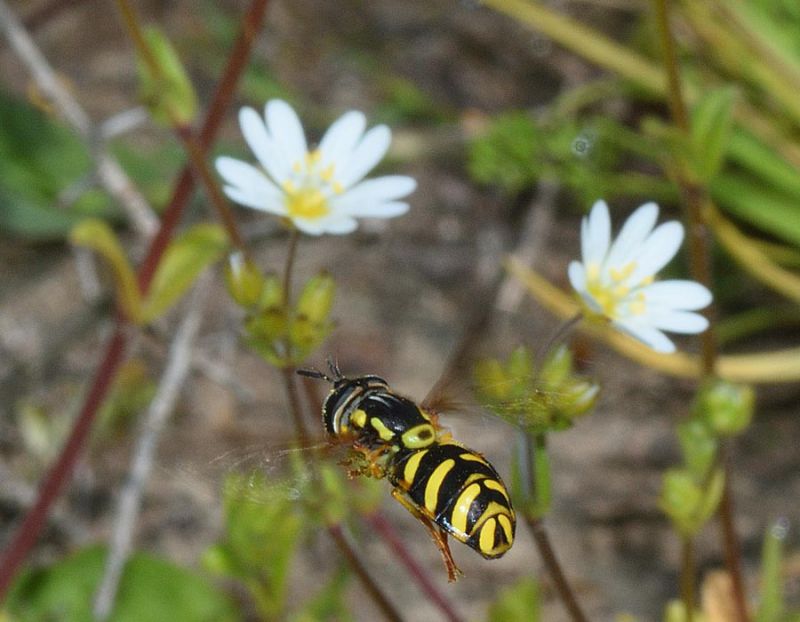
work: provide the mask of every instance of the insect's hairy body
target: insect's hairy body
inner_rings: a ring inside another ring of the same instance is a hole
[[[394,393],[381,377],[370,375],[353,378],[339,376],[332,380],[334,386],[323,405],[323,418],[328,434],[351,444],[365,455],[369,466],[363,473],[378,477],[386,477],[394,488],[393,496],[430,529],[430,523],[469,546],[488,559],[500,557],[512,546],[515,529],[515,516],[507,490],[496,470],[482,455],[456,442],[438,426],[435,417],[409,399]],[[448,564],[449,550],[445,543],[437,542]]]

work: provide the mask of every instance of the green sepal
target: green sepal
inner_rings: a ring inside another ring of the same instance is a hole
[[[677,434],[684,458],[684,462],[694,478],[699,481],[705,477],[713,463],[718,447],[718,441],[709,427],[703,420],[696,418],[691,418],[680,423],[677,428]]]
[[[98,219],[88,219],[79,223],[71,230],[69,238],[72,243],[92,249],[103,257],[111,269],[115,286],[117,303],[125,317],[134,324],[143,324],[143,302],[133,269],[115,233],[107,223]]]
[[[196,94],[186,71],[176,51],[164,33],[156,27],[147,27],[144,32],[145,43],[158,66],[156,70],[141,56],[136,60],[140,82],[140,96],[143,103],[147,106],[156,122],[167,127],[192,125],[197,113],[198,103]]]
[[[664,476],[662,490],[659,502],[659,506],[671,520],[676,530],[685,537],[691,537],[695,535],[715,512],[721,498],[724,486],[724,472],[718,468],[708,477],[703,489],[703,483],[699,483],[688,469],[676,469],[669,469]]]

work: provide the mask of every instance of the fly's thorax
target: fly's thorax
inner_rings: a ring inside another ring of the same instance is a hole
[[[354,438],[361,444],[370,447],[386,445],[402,449],[417,449],[429,446],[436,441],[436,428],[429,415],[412,401],[391,391],[384,380],[376,376],[365,376],[356,378],[338,380],[325,402],[323,415],[328,432],[334,436]]]

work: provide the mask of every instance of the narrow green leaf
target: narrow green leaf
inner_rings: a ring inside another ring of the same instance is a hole
[[[731,135],[729,145],[729,156],[730,160],[741,166],[766,183],[766,186],[791,196],[800,202],[800,171],[781,157],[773,148],[764,144],[751,134],[738,128]]]
[[[785,609],[781,571],[783,554],[783,548],[787,530],[786,521],[779,521],[769,526],[766,532],[762,549],[761,570],[761,582],[760,601],[754,622],[778,622],[782,619]]]
[[[142,318],[144,322],[149,322],[161,316],[189,289],[199,275],[206,267],[220,258],[228,246],[227,236],[221,226],[202,223],[192,227],[170,244],[160,261],[143,307]]]
[[[103,221],[95,219],[89,219],[80,223],[73,228],[70,234],[70,241],[75,244],[89,248],[100,254],[108,263],[112,270],[117,292],[117,301],[123,312],[130,321],[136,323],[142,323],[142,301],[134,272],[122,248],[116,235],[108,224]]]
[[[164,33],[155,27],[149,27],[145,32],[145,39],[152,55],[158,64],[158,71],[154,70],[144,59],[140,58],[138,64],[142,100],[149,108],[155,120],[165,126],[191,124],[195,117],[198,109],[197,98],[187,73],[176,51]]]
[[[732,129],[733,109],[736,94],[735,89],[728,87],[709,91],[700,99],[692,110],[691,127],[691,138],[694,158],[693,163],[694,172],[701,180],[706,181],[711,179],[719,172],[726,152]]]
[[[780,192],[749,179],[731,174],[720,174],[711,184],[712,195],[725,210],[760,229],[795,245],[800,246],[800,195],[796,197]]]

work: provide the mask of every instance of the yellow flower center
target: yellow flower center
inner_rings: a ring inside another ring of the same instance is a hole
[[[287,214],[290,218],[300,218],[313,220],[322,218],[330,214],[330,210],[328,202],[320,190],[313,188],[302,188],[298,190],[291,188],[290,184],[286,184],[284,188],[286,192],[287,196],[286,202]]]
[[[286,195],[287,218],[299,218],[314,220],[328,216],[331,212],[328,199],[323,191],[327,186],[329,196],[331,189],[335,195],[345,192],[342,184],[334,178],[335,170],[335,164],[329,164],[320,170],[322,154],[316,149],[307,153],[304,158],[293,163],[291,169],[293,174],[290,179],[283,183],[283,190]]]
[[[631,291],[640,285],[647,285],[653,281],[652,277],[645,279],[639,284],[629,284],[624,282],[636,271],[636,262],[630,262],[620,269],[612,268],[607,272],[611,282],[602,278],[601,268],[596,262],[586,266],[587,284],[586,284],[588,292],[600,308],[603,315],[612,319],[617,319],[620,311],[620,304],[628,304],[622,313],[633,315],[643,315],[646,311],[646,302],[644,293],[640,291],[636,293],[632,300],[628,297]]]

